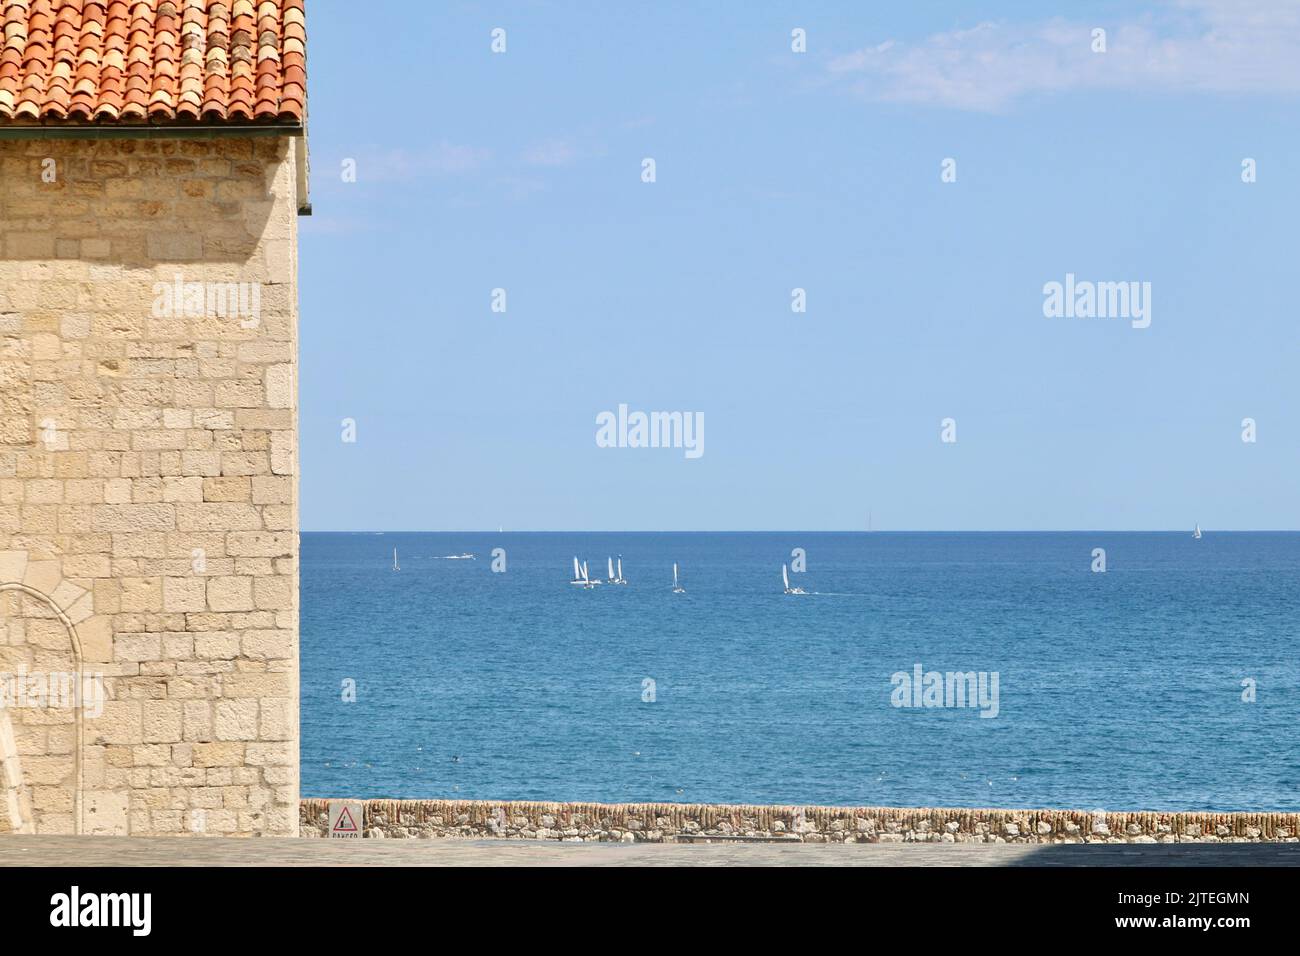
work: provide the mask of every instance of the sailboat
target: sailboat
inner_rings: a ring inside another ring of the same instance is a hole
[[[1193,535],[1193,539],[1199,539],[1202,537],[1202,533],[1198,523],[1197,523],[1194,530]]]
[[[400,566],[398,562],[397,548],[394,548],[393,555],[393,565],[392,570],[396,572],[400,571]]]
[[[617,560],[617,573],[612,582],[619,585],[624,585],[628,584],[627,580],[623,577],[621,563],[621,554]]]
[[[606,583],[612,584],[617,583],[615,577],[614,566],[612,557],[607,557],[607,576]]]
[[[573,578],[569,583],[572,585],[581,585],[584,583],[582,573],[577,556],[574,556],[573,563],[574,574]]]
[[[799,587],[791,587],[789,582],[787,565],[783,563],[782,568],[784,587],[784,593],[788,595],[806,595],[808,592]]]
[[[591,580],[589,576],[587,563],[584,561],[581,566],[582,580],[582,585],[584,589],[593,589],[600,584],[600,580]]]
[[[673,563],[673,577],[674,581],[673,586],[673,593],[685,593],[685,589],[679,585],[678,571],[678,567],[677,563]]]

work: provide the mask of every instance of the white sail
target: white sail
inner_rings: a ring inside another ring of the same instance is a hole
[[[784,586],[788,591],[789,587],[789,582],[788,577],[787,566],[783,563],[782,568]]]
[[[613,557],[607,558],[608,564],[608,578],[613,581],[615,577],[614,570]]]
[[[393,556],[393,570],[395,571],[400,570],[398,559],[397,549],[394,547]]]
[[[678,587],[678,567],[676,563],[673,564],[674,587]]]
[[[621,581],[623,577],[621,565],[621,555],[617,562],[617,579]]]
[[[578,558],[575,555],[573,559],[574,571],[574,579],[575,581],[580,579],[582,575],[580,570]]]

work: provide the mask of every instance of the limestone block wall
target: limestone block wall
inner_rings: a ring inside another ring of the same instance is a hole
[[[0,703],[0,831],[124,834],[296,834],[298,829],[298,602],[296,152],[302,144],[291,136],[222,136],[194,138],[0,139]]]

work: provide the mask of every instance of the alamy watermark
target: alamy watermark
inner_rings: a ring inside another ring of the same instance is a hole
[[[102,673],[28,671],[21,664],[16,673],[0,672],[0,708],[65,709],[69,710],[82,709],[87,717],[94,719],[102,714],[105,696]]]
[[[603,411],[596,415],[596,445],[601,448],[684,448],[686,459],[698,459],[704,454],[704,417],[702,412],[655,412],[629,411],[628,404],[619,404],[617,412]]]
[[[952,672],[924,671],[922,664],[916,663],[911,673],[900,671],[891,675],[891,704],[896,708],[979,708],[979,718],[995,718],[999,712],[999,672]]]
[[[1144,329],[1151,325],[1151,281],[1102,281],[1076,280],[1075,273],[1066,273],[1065,282],[1049,281],[1042,288],[1044,297],[1043,314],[1049,318],[1105,318],[1129,319],[1133,328]]]
[[[153,287],[154,300],[150,314],[155,318],[203,318],[210,317],[239,319],[241,327],[248,329],[256,328],[260,325],[261,311],[261,283],[247,282],[184,281],[184,277],[177,273],[172,283],[158,282]]]
[[[130,928],[134,937],[148,937],[151,932],[152,894],[147,892],[97,893],[81,891],[79,886],[73,885],[68,892],[55,893],[50,899],[51,912],[49,919],[50,925],[57,928],[102,927]]]

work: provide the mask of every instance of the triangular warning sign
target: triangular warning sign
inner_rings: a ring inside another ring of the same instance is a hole
[[[334,832],[348,832],[353,833],[357,832],[357,827],[348,808],[344,806],[334,827]]]

